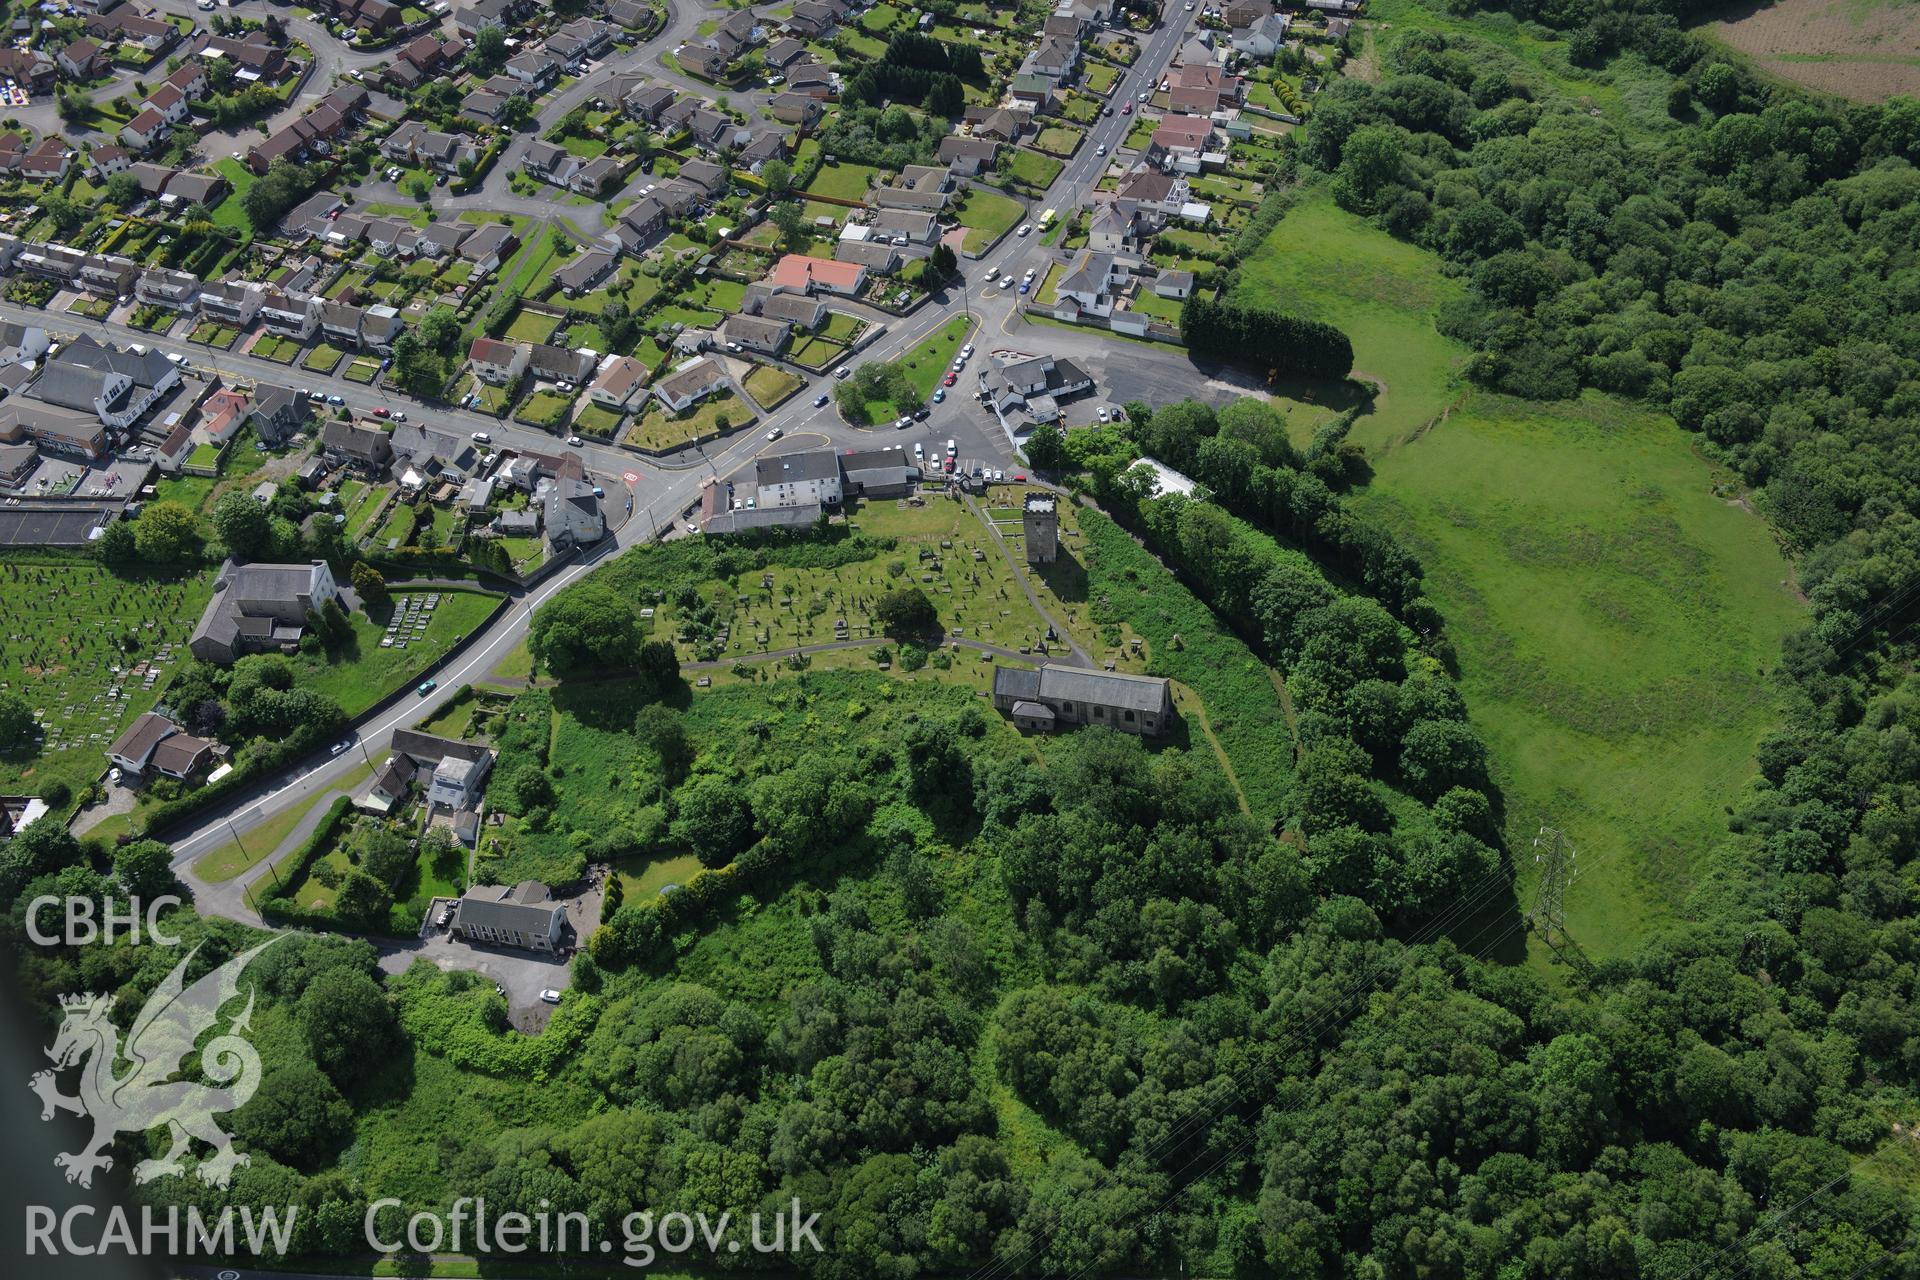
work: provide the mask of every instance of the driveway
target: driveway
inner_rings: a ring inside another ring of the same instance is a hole
[[[480,973],[505,990],[511,1024],[523,1033],[536,1034],[544,1028],[554,1008],[538,999],[542,989],[566,990],[570,981],[569,960],[560,956],[511,948],[475,945],[437,928],[430,928],[425,938],[406,942],[378,941],[380,970],[393,976],[404,972],[418,959],[426,959],[444,971],[470,971]]]

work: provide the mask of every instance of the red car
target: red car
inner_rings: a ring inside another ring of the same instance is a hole
[[[1122,115],[1132,115],[1133,104],[1129,102],[1122,105]]]
[[[957,373],[949,372],[945,377],[942,385],[948,387],[954,386],[957,381]]]
[[[955,468],[955,458],[950,455],[944,459],[943,466],[943,470],[948,473],[952,473]]]
[[[383,407],[379,407],[372,410],[373,415],[382,418],[390,417],[390,411]]]

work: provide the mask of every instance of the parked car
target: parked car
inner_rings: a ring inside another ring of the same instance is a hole
[[[944,377],[942,385],[946,387],[951,387],[957,382],[958,374],[950,370]]]
[[[924,421],[929,415],[929,409],[925,406],[921,406],[913,411],[912,416],[915,421]]]
[[[403,422],[407,421],[407,413],[404,411],[396,411],[391,415],[395,421]]]
[[[551,1004],[557,1004],[560,1000],[560,992],[554,989],[543,989],[539,994],[539,999],[544,1002]]]
[[[933,393],[932,399],[936,403],[944,402],[946,396],[946,392],[945,388],[937,388]]]
[[[911,426],[913,420],[911,416],[903,415],[897,421],[895,425],[897,429],[906,429]]]
[[[384,407],[378,407],[372,410],[373,415],[380,418],[387,418],[391,416],[390,411]]]
[[[960,358],[964,361],[970,359],[975,352],[975,346],[970,343],[963,346],[960,352]]]
[[[417,695],[424,698],[430,694],[437,686],[437,679],[429,678],[418,685],[416,690]]]
[[[449,904],[441,912],[437,919],[438,928],[448,928],[453,920],[456,910],[455,905]]]
[[[946,443],[946,452],[948,456],[954,456],[957,452],[957,441],[953,438],[949,438]]]
[[[925,455],[925,451],[924,444],[920,442],[915,442],[914,447],[914,454],[917,459],[924,459]]]
[[[1029,294],[1031,288],[1031,280],[1023,280],[1020,285],[1018,292],[1023,295]]]
[[[567,439],[567,443],[571,446],[576,447],[581,447],[585,444],[583,438],[577,435],[570,435]]]
[[[470,439],[476,443],[486,444],[490,444],[492,440],[490,433],[483,431],[476,431],[470,434]]]
[[[998,267],[989,267],[984,274],[984,280],[991,281],[998,277],[1000,273]]]
[[[844,379],[850,376],[852,371],[850,367],[846,366],[842,366],[836,371],[835,375],[836,379]]]
[[[955,470],[956,462],[955,458],[950,456],[944,459],[942,469],[946,473],[950,474]]]
[[[337,406],[344,405],[344,397],[337,394],[329,394],[326,398],[328,404]]]
[[[1098,409],[1098,421],[1102,423],[1107,423],[1110,419],[1110,412],[1107,407],[1103,406]]]
[[[114,767],[109,772],[108,778],[110,785],[118,786],[121,783],[123,775],[121,769]]]

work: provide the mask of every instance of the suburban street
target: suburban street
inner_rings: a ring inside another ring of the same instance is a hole
[[[192,861],[290,807],[315,800],[389,744],[394,731],[429,719],[465,684],[482,681],[526,638],[532,611],[609,559],[654,536],[677,534],[706,477],[733,477],[761,454],[820,447],[869,448],[955,438],[960,456],[990,467],[1016,468],[1015,449],[998,422],[970,393],[971,369],[957,391],[911,431],[849,426],[829,404],[817,409],[812,401],[833,386],[832,377],[819,377],[752,428],[718,444],[663,461],[592,441],[576,449],[591,474],[609,491],[608,506],[618,512],[620,488],[630,489],[635,515],[574,563],[520,596],[437,675],[438,687],[425,697],[408,696],[353,725],[357,748],[313,760],[202,815],[173,839],[176,870],[190,882]],[[889,327],[855,361],[897,358],[958,314],[971,314],[979,360],[995,350],[1058,355],[1078,362],[1095,378],[1098,394],[1074,405],[1075,420],[1085,420],[1095,405],[1184,394],[1224,400],[1244,389],[1237,381],[1208,378],[1177,348],[1120,338],[1102,331],[1022,322],[1015,283],[1030,266],[1038,278],[1065,253],[1011,232],[981,258],[963,262],[964,281],[953,282],[904,319],[854,307]],[[423,405],[394,393],[243,354],[207,350],[100,321],[0,302],[0,318],[121,343],[136,341],[184,355],[195,370],[245,382],[290,385],[340,397],[348,409],[406,411],[410,420],[455,433],[485,432],[503,450],[551,452],[567,447],[548,432],[447,405]],[[1171,61],[1192,14],[1171,8],[1166,23],[1145,41],[1135,66],[1112,89],[1113,115],[1100,117],[1037,206],[1068,212],[1084,202],[1136,119],[1118,108],[1158,81]],[[637,72],[703,95],[714,89],[665,67],[659,59],[704,19],[704,10],[676,8],[665,31],[635,48],[619,52],[542,104],[541,129],[595,96],[609,77]],[[536,132],[522,135],[489,175],[490,190],[458,199],[435,198],[436,208],[506,209],[568,224],[591,208],[505,192],[506,176]],[[334,72],[385,56],[349,54],[314,24],[292,18],[295,33],[326,54],[327,75],[315,75],[301,98],[324,93]],[[196,884],[203,910],[250,917],[240,891]],[[376,183],[355,190],[361,201],[406,198]],[[161,0],[168,11],[191,11],[191,0]],[[986,280],[989,267],[998,269],[1001,287]]]

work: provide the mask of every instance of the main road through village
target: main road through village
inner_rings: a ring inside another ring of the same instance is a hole
[[[728,477],[763,453],[826,443],[839,448],[892,444],[895,431],[846,426],[831,407],[815,408],[812,401],[833,383],[823,378],[727,444],[671,462],[645,459],[611,446],[589,443],[578,449],[588,469],[605,487],[613,532],[576,561],[512,600],[437,674],[438,686],[425,697],[408,697],[369,714],[351,726],[359,747],[373,754],[389,746],[393,732],[431,718],[462,685],[481,680],[524,640],[537,607],[625,549],[679,528],[707,476]],[[904,320],[862,309],[889,329],[860,353],[861,360],[892,360],[958,314],[972,314],[980,350],[1044,351],[1083,362],[1108,401],[1195,394],[1208,380],[1178,350],[1131,342],[1093,331],[1024,324],[1013,289],[984,283],[988,267],[1016,280],[1031,265],[1040,277],[1057,255],[1032,236],[1008,235],[982,258],[963,264],[967,282],[950,285]],[[255,920],[240,894],[219,892],[191,874],[191,862],[273,816],[332,790],[364,761],[358,749],[331,756],[320,754],[210,810],[172,837],[176,869],[197,892],[200,910]],[[487,432],[501,448],[551,452],[558,442],[550,434],[454,407],[422,406],[384,391],[234,352],[214,353],[163,341],[199,368],[233,381],[285,383],[290,379],[342,400],[351,410],[406,409],[411,420],[455,433]],[[1154,85],[1169,66],[1192,14],[1169,5],[1168,20],[1147,39],[1134,67],[1112,90],[1115,112],[1098,118],[1076,155],[1054,180],[1042,203],[1064,211],[1078,207],[1105,169],[1135,117],[1116,108]],[[658,54],[691,33],[702,12],[683,6],[652,42],[608,61],[541,113],[543,128],[592,95],[592,87],[612,75],[636,71],[679,85],[683,77],[661,62]],[[969,396],[954,396],[932,414],[924,429],[932,437],[962,437],[962,455],[1011,466],[1013,448],[994,419]],[[54,322],[39,311],[0,301],[0,318],[113,340],[155,343],[151,336],[120,325],[67,315]],[[435,202],[442,210],[500,207],[498,192]],[[582,210],[553,205],[546,221],[566,220]],[[503,187],[513,156],[496,166],[493,179]],[[358,191],[362,199],[383,199],[378,187]],[[1233,389],[1216,381],[1215,393]]]

